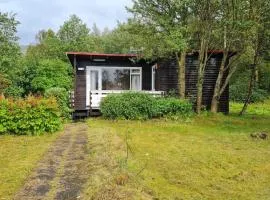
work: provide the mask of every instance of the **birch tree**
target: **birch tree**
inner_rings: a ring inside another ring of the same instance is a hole
[[[211,104],[211,112],[216,113],[218,110],[219,101],[221,96],[228,86],[230,80],[235,71],[238,66],[235,63],[245,51],[246,47],[248,44],[248,32],[250,29],[252,24],[248,18],[248,11],[250,4],[246,1],[242,1],[236,0],[226,1],[222,0],[220,3],[220,17],[217,21],[219,26],[218,30],[219,32],[219,37],[222,38],[223,44],[222,48],[223,52],[222,60],[215,86]]]
[[[269,42],[270,30],[270,2],[266,0],[249,0],[249,18],[252,22],[253,26],[250,30],[250,39],[251,45],[253,49],[253,63],[250,65],[251,67],[250,79],[248,89],[248,93],[243,107],[240,113],[240,115],[242,115],[246,112],[248,105],[250,102],[254,86],[255,86],[257,80],[258,74],[258,67],[260,63],[265,50],[264,48],[265,44]]]
[[[173,52],[177,60],[179,69],[178,68],[179,86],[179,93],[181,98],[185,98],[185,64],[186,52],[189,47],[188,27],[188,23],[190,15],[190,9],[191,0],[165,0],[161,1],[153,0],[133,0],[133,7],[128,9],[128,11],[134,14],[134,20],[138,23],[145,26],[145,27],[150,26],[153,31],[154,37],[161,38],[157,45],[165,47],[161,53],[163,55],[169,52]]]
[[[205,70],[209,56],[209,48],[210,50],[213,44],[210,42],[212,41],[213,33],[216,27],[216,19],[218,18],[219,10],[219,1],[215,0],[195,0],[193,1],[192,12],[194,20],[191,22],[195,24],[193,26],[197,28],[196,32],[198,33],[199,49],[199,60],[198,73],[197,84],[196,107],[196,111],[199,115],[200,114],[202,107],[202,103],[204,75]]]

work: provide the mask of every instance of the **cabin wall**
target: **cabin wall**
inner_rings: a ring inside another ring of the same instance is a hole
[[[152,90],[152,65],[146,63],[142,61],[137,63],[134,63],[127,59],[115,59],[117,58],[108,59],[104,62],[94,62],[91,58],[87,57],[79,57],[79,55],[74,63],[76,74],[75,73],[74,94],[74,109],[77,111],[83,111],[87,110],[86,105],[86,66],[105,66],[134,67],[142,67],[142,90]],[[178,64],[176,58],[170,58],[159,61],[157,66],[155,81],[155,89],[161,91],[174,91],[178,94]],[[218,75],[219,69],[221,63],[222,55],[218,54],[214,55],[210,58],[205,71],[205,77],[203,85],[203,105],[208,109],[210,109],[215,83]],[[196,99],[197,87],[196,88],[197,81],[198,55],[188,55],[186,59],[186,94],[194,103]],[[225,113],[229,113],[229,87],[227,87],[220,100],[219,111]],[[77,70],[80,68],[85,70]],[[224,79],[227,77],[225,75]]]
[[[168,92],[174,90],[178,95],[178,64],[176,58],[170,58],[172,59],[163,60],[158,63],[158,68],[156,72],[156,89],[166,91]],[[221,66],[222,55],[218,54],[219,55],[212,55],[207,64],[205,71],[205,76],[203,86],[203,105],[209,110],[211,106],[211,102],[217,77],[219,72],[220,64]],[[191,101],[195,103],[197,94],[197,87],[198,67],[199,63],[198,59],[198,55],[188,55],[186,58],[186,73],[185,77],[186,87],[185,94]],[[221,97],[218,112],[229,113],[229,87],[227,87]],[[226,78],[226,74],[224,78]]]
[[[146,65],[146,63],[142,68],[142,90],[148,90],[146,91],[152,90],[152,67],[150,65]]]
[[[74,109],[77,110],[85,110],[86,108],[86,70],[85,70],[82,71],[77,69],[81,67],[80,64],[78,64],[75,71],[76,71],[75,77],[74,94]]]

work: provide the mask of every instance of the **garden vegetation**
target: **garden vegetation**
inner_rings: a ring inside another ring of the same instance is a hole
[[[136,92],[126,92],[128,93],[116,94],[112,94],[102,100],[101,105],[101,112],[105,118],[110,119],[142,120],[155,118],[175,116],[189,116],[193,113],[192,104],[188,101],[170,97],[166,98],[160,98],[154,97],[148,94]]]
[[[28,96],[27,98],[23,99],[18,99],[17,100],[0,98],[0,134],[8,133],[12,134],[21,135],[38,135],[46,132],[51,133],[56,131],[60,129],[62,124],[61,113],[57,101],[53,98],[48,98]]]

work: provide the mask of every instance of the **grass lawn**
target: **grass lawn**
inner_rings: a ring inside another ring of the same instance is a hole
[[[270,140],[252,139],[249,134],[260,131],[270,132],[270,101],[264,104],[250,106],[247,115],[240,117],[235,114],[241,109],[240,104],[232,104],[232,114],[228,116],[220,115],[213,116],[207,114],[183,121],[160,120],[140,121],[110,121],[99,119],[92,119],[88,120],[89,128],[89,143],[92,153],[91,177],[85,191],[88,196],[94,199],[199,199],[220,199],[265,200],[270,199]]]
[[[41,136],[20,136],[0,135],[0,200],[11,199],[14,194],[22,185],[24,181],[31,172],[31,171],[36,165],[38,161],[46,151],[49,147],[51,143],[55,140],[58,134],[48,134]]]

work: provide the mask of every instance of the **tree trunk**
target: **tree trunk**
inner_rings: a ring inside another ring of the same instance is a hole
[[[199,55],[199,65],[198,72],[197,89],[197,96],[196,107],[196,111],[199,115],[201,113],[202,103],[203,90],[204,74],[205,68],[207,63],[208,55],[208,41],[203,37],[201,41],[201,45]]]
[[[201,113],[202,103],[203,87],[203,78],[201,74],[201,71],[199,77],[198,75],[197,90],[197,95],[196,110],[197,114],[200,114]]]
[[[228,56],[228,54],[226,50],[223,55],[222,62],[220,67],[218,76],[216,82],[214,90],[214,93],[212,98],[211,107],[211,111],[212,113],[216,113],[218,112],[218,108],[220,97],[222,94],[221,89],[222,81],[224,76],[227,58]]]
[[[256,83],[259,83],[259,69],[257,65],[256,68],[255,79]]]
[[[238,114],[241,116],[245,113],[250,102],[252,95],[254,86],[255,86],[256,79],[256,75],[258,59],[258,50],[256,50],[253,63],[252,67],[252,71],[251,73],[249,85],[247,97],[245,101],[244,105],[240,113]]]
[[[256,79],[256,65],[253,65],[253,68],[251,74],[249,85],[247,98],[246,99],[243,107],[240,113],[238,114],[241,116],[246,112],[248,105],[250,102],[252,94]]]
[[[182,51],[180,55],[180,60],[178,60],[179,69],[178,72],[178,78],[179,92],[180,98],[185,98],[185,69],[186,65],[185,67],[186,57],[186,51]]]

